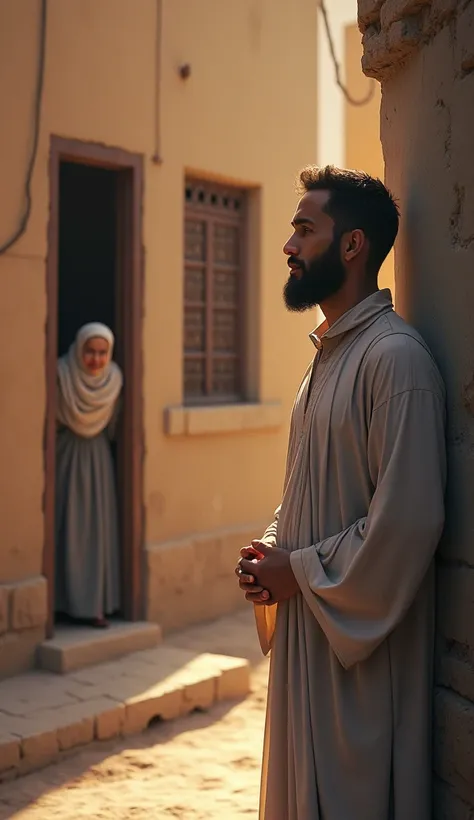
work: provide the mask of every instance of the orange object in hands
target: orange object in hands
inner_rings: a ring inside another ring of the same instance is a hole
[[[248,551],[252,553],[255,557],[250,559],[253,563],[257,563],[260,560],[264,558],[264,555],[257,549],[253,546],[248,547]]]

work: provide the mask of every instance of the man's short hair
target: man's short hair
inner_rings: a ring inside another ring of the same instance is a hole
[[[394,197],[381,180],[361,171],[341,169],[330,165],[325,167],[307,166],[301,171],[297,185],[300,194],[315,190],[327,190],[331,196],[323,210],[334,220],[336,234],[341,235],[346,232],[358,229],[363,232],[369,243],[368,274],[376,275],[395,242],[399,225],[399,209]]]

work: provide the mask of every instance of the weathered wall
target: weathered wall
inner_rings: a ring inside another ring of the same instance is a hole
[[[220,592],[204,606],[202,598],[210,595],[193,563],[203,564],[195,549],[192,569],[187,575],[177,554],[188,561],[182,540],[202,533],[208,552],[227,530],[247,540],[249,524],[265,522],[278,502],[282,483],[289,413],[297,384],[312,352],[306,333],[314,319],[291,316],[284,309],[281,294],[287,272],[282,253],[296,199],[292,185],[299,167],[316,159],[316,7],[313,0],[295,0],[289,13],[287,0],[163,0],[161,71],[161,165],[154,164],[157,0],[49,0],[45,80],[38,152],[32,182],[32,213],[26,234],[0,260],[0,373],[3,394],[0,403],[0,584],[38,583],[41,576],[43,543],[43,432],[45,409],[45,332],[46,312],[45,267],[49,202],[48,158],[51,134],[116,146],[143,155],[145,172],[143,205],[145,260],[144,385],[146,553],[146,614],[159,618],[164,611],[171,626],[210,612],[235,603],[233,594]],[[186,170],[251,187],[250,248],[249,399],[266,406],[245,417],[235,411],[194,417],[194,435],[187,435],[178,410],[171,436],[166,432],[166,408],[182,404],[183,254],[183,189]],[[32,132],[32,106],[38,54],[39,0],[2,0],[0,7],[0,103],[3,116],[0,131],[0,245],[14,231],[23,203],[23,183]],[[229,536],[217,572],[233,584],[228,555],[235,555],[235,543]],[[191,76],[184,82],[177,71],[183,63],[191,64]]]
[[[435,754],[436,787],[435,816],[438,820],[471,820],[474,816],[474,508],[472,497],[474,482],[474,323],[472,317],[474,298],[474,164],[472,158],[474,142],[474,3],[470,0],[424,0],[359,0],[359,22],[364,35],[364,70],[382,81],[382,139],[389,184],[400,197],[403,211],[402,230],[396,254],[396,283],[399,309],[423,332],[441,367],[448,389],[449,428],[448,433],[449,463],[448,520],[439,558],[438,656],[436,674],[436,721]]]
[[[362,71],[361,64],[362,52],[361,37],[357,24],[345,26],[345,81],[348,92],[354,100],[364,100],[372,88],[374,93],[367,104],[359,106],[353,105],[345,98],[344,103],[345,125],[344,129],[345,145],[345,167],[363,170],[370,174],[383,180],[385,173],[382,149],[380,138],[380,114],[381,96],[380,85],[372,80],[372,86]],[[390,287],[395,298],[394,267],[394,255],[392,251],[383,265],[379,277],[379,287]]]

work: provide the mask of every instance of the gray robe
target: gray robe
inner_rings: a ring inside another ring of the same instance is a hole
[[[284,499],[262,540],[291,552],[291,564],[301,591],[286,603],[254,608],[263,652],[272,650],[262,775],[260,818],[266,820],[431,820],[431,700],[434,612],[433,558],[444,524],[445,454],[445,389],[431,354],[420,337],[393,310],[389,290],[375,293],[340,318],[322,337],[311,334],[318,351],[313,368],[308,369],[297,396],[292,416]]]
[[[66,427],[60,427],[57,434],[56,457],[56,587],[55,610],[75,618],[92,619],[115,612],[120,608],[120,568],[118,518],[115,479],[110,440],[110,428],[92,438],[81,437]]]

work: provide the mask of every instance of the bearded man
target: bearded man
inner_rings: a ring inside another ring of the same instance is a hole
[[[260,808],[260,820],[431,820],[431,704],[434,614],[434,554],[443,529],[445,477],[445,391],[436,365],[423,339],[394,312],[390,291],[378,289],[376,277],[397,236],[399,216],[395,201],[382,182],[363,173],[333,168],[308,167],[300,173],[301,195],[292,223],[293,233],[284,248],[291,274],[284,290],[285,305],[294,312],[320,306],[326,321],[310,335],[317,352],[300,385],[292,414],[284,493],[274,520],[261,539],[243,550],[236,571],[247,599],[254,603],[262,651],[271,655]]]

